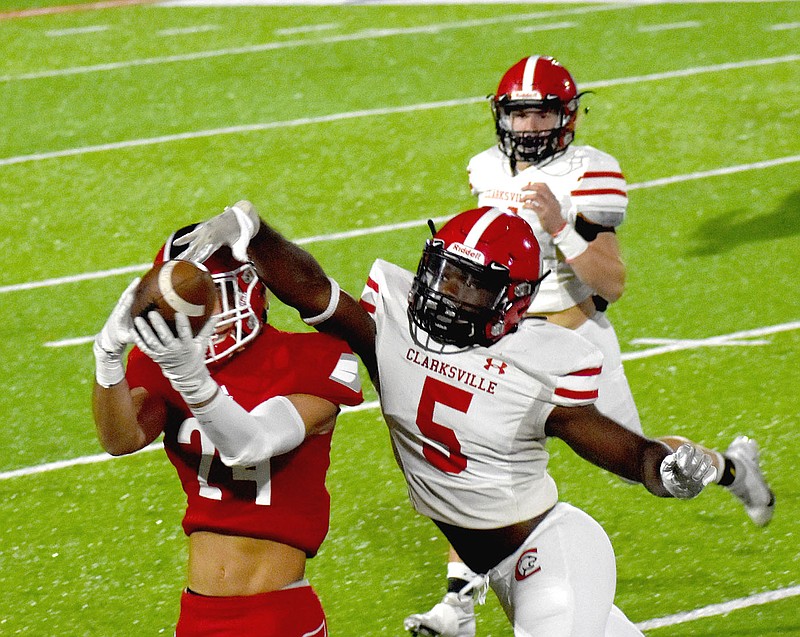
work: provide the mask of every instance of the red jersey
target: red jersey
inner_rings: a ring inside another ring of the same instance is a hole
[[[316,554],[329,528],[330,498],[325,485],[332,433],[309,436],[294,450],[251,467],[227,467],[181,397],[164,377],[156,363],[134,347],[129,356],[126,377],[131,388],[143,387],[152,395],[161,397],[167,405],[168,412],[164,435],[165,451],[176,469],[187,497],[183,528],[187,535],[199,530],[231,535],[274,540],[303,550],[310,557]],[[266,325],[262,334],[235,356],[209,366],[212,378],[239,404],[249,411],[275,395],[308,394],[323,398],[337,405],[357,405],[363,401],[356,359],[344,341],[319,333],[287,333]]]

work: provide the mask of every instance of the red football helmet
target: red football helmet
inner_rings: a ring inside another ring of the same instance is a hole
[[[512,66],[502,77],[495,95],[490,98],[500,150],[514,163],[521,161],[537,164],[566,149],[573,140],[581,94],[577,90],[574,80],[565,67],[551,57],[533,56],[524,58]],[[548,131],[513,131],[511,112],[523,109],[532,109],[558,112],[558,124]]]
[[[268,303],[266,286],[259,278],[254,267],[249,263],[242,263],[236,260],[227,246],[223,246],[203,262],[210,272],[217,287],[220,307],[216,315],[219,319],[209,345],[205,363],[212,363],[229,357],[256,337],[267,320]],[[155,262],[179,258],[186,246],[174,246],[172,241],[195,228],[195,224],[178,230],[167,241],[156,258]]]
[[[441,345],[455,346],[455,351],[475,345],[490,345],[517,328],[534,296],[541,278],[541,258],[539,245],[528,222],[517,216],[489,206],[463,212],[446,223],[426,244],[409,297],[409,323],[413,337],[421,346],[443,352],[448,350]]]

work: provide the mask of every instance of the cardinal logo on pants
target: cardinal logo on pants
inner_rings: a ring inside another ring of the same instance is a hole
[[[533,548],[525,551],[520,557],[517,563],[515,571],[515,578],[517,581],[521,581],[538,572],[542,569],[538,564],[538,549]]]

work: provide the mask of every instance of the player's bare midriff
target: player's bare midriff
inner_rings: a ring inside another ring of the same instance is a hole
[[[486,573],[504,559],[516,551],[526,540],[552,509],[552,507],[546,511],[532,518],[505,527],[494,529],[467,529],[450,525],[440,521],[433,520],[464,562],[476,573]]]
[[[588,297],[576,305],[557,312],[547,313],[537,313],[536,316],[543,316],[550,322],[574,330],[579,327],[595,314],[596,308],[592,298]]]
[[[197,531],[189,536],[189,546],[188,587],[195,593],[210,596],[238,596],[251,595],[278,590],[304,578],[306,557],[305,552],[285,544],[268,540]]]

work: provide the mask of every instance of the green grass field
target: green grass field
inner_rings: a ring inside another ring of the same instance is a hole
[[[566,64],[580,85],[595,92],[585,98],[577,142],[598,146],[618,157],[631,187],[629,217],[619,233],[629,272],[626,296],[609,310],[627,359],[626,368],[648,435],[678,432],[722,449],[739,433],[756,437],[778,504],[772,525],[757,530],[730,494],[713,487],[692,502],[659,501],[584,462],[555,440],[551,466],[564,499],[586,510],[605,526],[618,554],[618,605],[651,636],[800,636],[800,492],[795,478],[800,397],[800,283],[800,3],[391,5],[195,8],[148,5],[14,17],[9,11],[56,6],[68,0],[5,0],[0,8],[0,276],[0,520],[0,635],[42,636],[172,635],[184,579],[185,541],[179,526],[185,501],[173,469],[159,449],[111,461],[80,462],[99,453],[89,409],[94,360],[85,338],[99,330],[123,288],[174,228],[214,214],[240,198],[249,198],[282,231],[305,244],[352,295],[359,294],[370,264],[377,255],[413,269],[427,232],[423,221],[471,207],[465,169],[469,158],[495,141],[486,96],[507,67],[526,54],[552,54]],[[432,605],[441,596],[446,545],[431,523],[412,512],[377,409],[369,408],[340,417],[329,480],[334,505],[330,535],[308,572],[325,605],[335,637],[403,636],[402,618]],[[479,636],[503,637],[513,634],[492,595],[479,612]],[[292,312],[274,302],[270,322],[283,329],[304,329]]]

